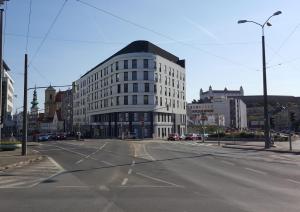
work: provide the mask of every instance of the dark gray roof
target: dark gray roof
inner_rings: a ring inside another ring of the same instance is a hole
[[[171,61],[179,65],[184,68],[185,68],[185,60],[181,60],[176,56],[166,51],[159,47],[148,41],[143,40],[139,40],[131,43],[105,60],[90,70],[82,76],[82,77],[89,73],[106,62],[115,57],[119,55],[130,53],[136,53],[140,52],[151,53],[158,55]]]
[[[3,61],[3,66],[6,71],[10,71],[10,69],[7,64],[6,64],[4,60]]]

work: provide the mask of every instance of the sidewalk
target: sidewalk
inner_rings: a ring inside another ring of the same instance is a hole
[[[268,149],[265,149],[264,145],[266,144],[263,142],[243,142],[239,141],[233,142],[228,142],[226,141],[225,145],[224,142],[221,142],[223,148],[230,148],[237,149],[250,150],[263,151],[267,151],[281,153],[289,153],[297,155],[300,155],[300,140],[297,140],[292,142],[292,150],[289,149],[289,142],[275,142],[275,146]]]
[[[25,156],[21,156],[21,148],[19,148],[13,151],[0,151],[0,171],[2,171],[11,168],[20,166],[39,160],[41,160],[43,157],[40,153],[32,151],[30,147],[31,145],[30,143],[27,148],[27,153],[29,153]]]

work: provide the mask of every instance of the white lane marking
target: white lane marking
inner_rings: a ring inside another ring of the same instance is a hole
[[[176,188],[178,187],[170,186],[160,186],[156,185],[158,186],[152,185],[130,185],[132,186],[128,185],[130,186],[120,186],[118,187],[127,188]]]
[[[250,171],[264,175],[267,175],[267,173],[265,172],[254,169],[250,168],[244,168],[249,171]]]
[[[287,181],[292,182],[298,184],[300,184],[300,181],[298,181],[291,179],[286,179]]]
[[[177,184],[167,181],[154,177],[148,175],[138,172],[135,174],[142,176],[146,178],[152,179],[152,180],[164,183],[170,185],[177,187],[184,187],[182,186]]]
[[[23,180],[22,182],[18,182],[10,184],[4,185],[3,184],[0,188],[13,188],[24,185],[30,182],[25,181],[25,183]]]
[[[123,186],[127,184],[128,180],[128,178],[124,178],[121,184]]]
[[[100,185],[99,188],[99,190],[104,191],[109,191],[110,190],[107,186],[103,185]]]
[[[15,178],[13,179],[1,180],[0,183],[0,187],[1,185],[1,184],[5,184],[13,182],[16,182],[21,179]]]
[[[133,160],[131,166],[134,166],[135,164],[135,160]]]
[[[84,157],[88,156],[79,152],[73,151],[62,147],[53,145],[54,146],[58,148],[60,148],[68,152],[70,152],[74,154],[75,154],[79,155]],[[91,159],[99,162],[100,161],[95,158],[90,156],[89,159]],[[48,145],[46,146],[50,146],[52,145]],[[101,160],[100,162],[102,162]]]
[[[101,162],[105,164],[110,166],[114,166],[115,165],[109,162],[105,161],[102,160]]]
[[[144,152],[145,152],[148,157],[149,155],[149,158],[153,161],[155,161],[154,157],[148,153],[146,146],[147,145],[143,145]]]
[[[234,163],[222,160],[219,162],[223,162],[222,163],[234,166],[236,165]]]
[[[95,151],[88,155],[87,155],[83,158],[77,161],[75,164],[78,164],[82,162],[86,159],[91,157],[91,156],[95,154],[105,147],[107,143],[105,143]]]
[[[52,158],[48,156],[48,158],[56,167],[62,171],[64,171],[64,168],[60,165]]]
[[[81,159],[79,160],[74,164],[78,164],[84,161],[84,159]]]
[[[69,185],[71,186],[56,186],[56,188],[89,188],[89,186],[73,186]]]
[[[128,175],[130,175],[132,173],[132,169],[129,169],[128,171]]]

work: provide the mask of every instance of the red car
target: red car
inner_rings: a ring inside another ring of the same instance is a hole
[[[185,138],[185,140],[197,140],[197,135],[194,133],[189,133],[191,134],[187,134]]]
[[[169,134],[168,139],[169,140],[174,140],[172,141],[179,140],[180,140],[180,138],[178,134],[176,133],[171,133],[173,134]]]

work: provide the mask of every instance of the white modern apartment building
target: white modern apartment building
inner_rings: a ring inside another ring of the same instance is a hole
[[[12,78],[9,73],[10,70],[7,64],[3,61],[2,83],[2,114],[1,112],[3,125],[2,136],[10,136],[14,126],[14,123],[12,119],[13,106],[14,88],[14,82]]]
[[[13,80],[7,71],[4,72],[3,83],[3,98],[5,99],[4,104],[4,109],[6,113],[11,115],[13,111],[13,106],[14,88],[14,82]]]
[[[147,41],[134,41],[90,70],[79,79],[74,82],[75,87],[75,92],[73,96],[73,122],[74,128],[83,133],[89,132],[92,137],[120,137],[123,135],[134,135],[141,138],[162,138],[173,132],[183,134],[186,130],[186,84],[185,61],[170,53]]]

